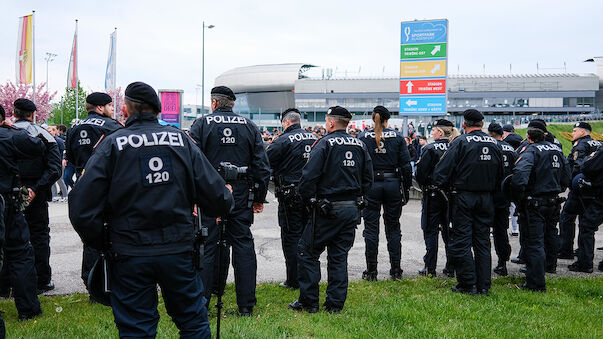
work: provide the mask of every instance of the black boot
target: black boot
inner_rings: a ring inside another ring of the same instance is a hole
[[[367,268],[368,269],[364,271],[362,275],[362,279],[369,281],[377,281],[377,263],[369,263]]]
[[[508,274],[507,268],[506,266],[506,262],[499,262],[498,264],[493,270],[495,273],[501,276],[507,276]]]
[[[454,278],[455,277],[455,273],[454,268],[452,264],[447,262],[445,267],[443,270],[443,274],[450,278]]]
[[[398,280],[402,278],[402,275],[403,271],[400,266],[400,262],[396,261],[397,262],[392,262],[390,272],[390,276],[392,280]]]

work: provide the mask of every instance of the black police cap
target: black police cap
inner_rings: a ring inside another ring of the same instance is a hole
[[[374,106],[373,112],[379,114],[382,121],[388,120],[391,116],[391,114],[389,110],[383,106],[379,105],[375,107]]]
[[[454,127],[454,125],[451,121],[444,119],[437,119],[433,125],[433,127],[439,127],[437,126],[444,127]]]
[[[153,88],[149,85],[145,83],[141,82],[135,82],[128,85],[125,91],[125,99],[135,102],[140,103],[145,103],[149,105],[157,112],[161,112],[161,103],[157,94]]]
[[[301,113],[298,109],[294,108],[287,108],[281,115],[281,123],[287,115],[292,112],[294,113],[301,114]]]
[[[586,122],[581,122],[583,121],[576,123],[574,126],[574,128],[580,128],[585,129],[592,132],[592,128],[590,124]]]
[[[509,124],[505,124],[505,126],[504,124],[502,128],[503,130],[504,131],[509,132],[513,132],[515,131],[513,125]]]
[[[92,105],[97,106],[103,106],[108,104],[112,102],[112,98],[108,94],[100,92],[94,92],[92,93],[86,97],[86,102]]]
[[[346,109],[344,107],[338,106],[333,106],[328,109],[327,114],[327,115],[340,117],[343,118],[351,119],[352,117],[351,113]]]
[[[542,121],[539,119],[534,119],[527,125],[528,129],[536,129],[541,130],[541,131],[546,133],[547,131],[546,126],[543,121]]]
[[[483,120],[484,118],[483,114],[477,110],[475,109],[468,109],[463,112],[464,119],[470,121],[478,122]]]
[[[15,101],[14,102],[14,107],[22,111],[27,112],[32,112],[37,110],[36,106],[31,100],[23,98],[20,98]]]
[[[221,95],[226,97],[233,101],[237,99],[233,91],[229,88],[225,86],[218,86],[211,89],[211,95]]]
[[[491,132],[495,133],[499,135],[502,135],[503,133],[503,129],[500,124],[496,123],[492,122],[494,123],[490,123],[488,127],[488,131]]]
[[[2,105],[0,105],[0,115],[2,118],[2,120],[4,120],[6,116],[6,114],[4,108],[3,109]]]

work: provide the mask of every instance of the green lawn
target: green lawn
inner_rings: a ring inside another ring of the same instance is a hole
[[[569,124],[565,125],[547,125],[547,130],[555,135],[558,140],[562,143],[563,147],[564,154],[568,155],[572,147],[572,142],[561,137],[560,138],[559,132],[567,132],[571,133],[573,129],[573,124]],[[592,128],[593,132],[600,134],[603,134],[603,122],[589,122]],[[516,133],[520,135],[525,138],[526,134],[526,129],[516,129]]]
[[[523,280],[517,277],[495,279],[489,296],[473,296],[453,294],[450,289],[455,280],[421,278],[371,283],[360,281],[351,282],[346,307],[341,314],[329,314],[322,311],[316,314],[298,313],[287,309],[287,304],[297,298],[298,292],[280,288],[274,284],[260,284],[257,289],[258,304],[252,318],[237,317],[233,285],[228,286],[225,299],[225,316],[222,322],[222,334],[224,338],[334,338],[463,337],[552,338],[603,337],[603,277],[581,279],[577,278],[547,278],[548,293],[538,293],[519,290],[517,286]],[[89,304],[87,294],[41,298],[45,314],[34,320],[18,322],[13,300],[1,300],[0,307],[3,311],[9,337],[40,338],[61,338],[116,337],[117,333],[110,308]],[[158,331],[160,337],[177,337],[177,330],[160,304],[161,318]],[[210,309],[212,333],[215,329],[215,308]],[[325,285],[321,285],[321,301],[324,301]]]

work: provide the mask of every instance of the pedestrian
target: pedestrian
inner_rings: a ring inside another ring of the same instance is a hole
[[[493,192],[499,189],[503,174],[503,166],[502,155],[495,139],[482,132],[484,115],[475,109],[469,109],[463,112],[464,117],[463,128],[466,133],[458,137],[452,142],[434,169],[433,178],[434,185],[440,189],[451,186],[452,204],[452,226],[449,245],[450,255],[454,263],[458,284],[452,287],[453,292],[476,294],[488,294],[491,283],[491,259],[489,231],[492,224],[494,215]]]
[[[406,204],[409,198],[409,190],[412,183],[412,176],[408,148],[404,139],[401,134],[389,128],[388,122],[391,115],[388,109],[383,106],[377,106],[373,109],[372,116],[375,126],[373,130],[366,130],[359,135],[359,139],[365,143],[372,161],[374,178],[372,187],[365,196],[366,205],[363,211],[364,223],[365,255],[367,268],[363,273],[362,278],[369,281],[377,281],[377,264],[379,237],[379,222],[382,206],[385,231],[390,262],[390,277],[395,280],[400,279],[403,271],[401,267],[401,231],[400,218],[402,211],[402,206]]]
[[[422,190],[422,203],[421,226],[425,242],[426,252],[423,257],[424,268],[419,271],[419,275],[435,277],[436,273],[438,246],[438,235],[440,229],[446,255],[446,263],[442,273],[449,277],[454,277],[454,269],[453,262],[450,257],[449,245],[450,205],[449,207],[450,193],[436,188],[433,182],[433,172],[441,157],[448,148],[449,143],[460,134],[451,121],[444,119],[435,120],[431,133],[435,142],[426,144],[416,165],[416,179]]]
[[[523,242],[524,259],[526,263],[526,283],[520,287],[534,291],[546,291],[545,271],[552,273],[556,272],[557,256],[556,226],[559,218],[560,201],[557,195],[564,191],[570,183],[570,169],[561,149],[556,145],[545,140],[545,125],[540,121],[532,121],[528,124],[527,137],[530,144],[521,154],[516,163],[511,180],[511,190],[519,210],[520,230]]]
[[[239,313],[244,316],[250,316],[257,302],[255,293],[256,287],[257,263],[253,236],[250,229],[253,219],[253,214],[262,212],[270,176],[268,159],[259,129],[252,121],[233,112],[236,96],[229,87],[217,86],[211,90],[211,108],[213,113],[197,119],[191,128],[190,134],[215,169],[224,172],[234,169],[238,174],[226,180],[232,186],[236,205],[234,210],[226,218],[227,222],[225,238],[227,247],[221,249],[217,245],[219,241],[219,228],[215,218],[203,217],[203,225],[208,228],[209,234],[205,252],[205,267],[215,267],[215,270],[206,269],[202,272],[203,282],[206,287],[206,297],[209,303],[213,286],[216,285],[218,291],[223,291],[228,270],[230,249],[232,246],[232,256],[235,279],[235,286]],[[222,262],[216,262],[217,250],[223,250]],[[218,274],[220,270],[225,274],[221,278]]]
[[[303,205],[299,194],[296,189],[299,183],[303,168],[307,161],[313,144],[318,140],[315,135],[301,129],[301,114],[296,108],[289,108],[282,113],[281,122],[284,132],[267,148],[267,152],[276,188],[276,196],[278,200],[278,222],[281,229],[281,243],[285,259],[286,273],[286,280],[278,286],[299,289],[298,271],[297,248],[302,231],[308,220],[308,214]]]
[[[28,188],[31,202],[24,212],[30,232],[30,240],[34,250],[37,279],[37,286],[39,293],[53,290],[55,286],[51,279],[50,254],[50,236],[48,206],[48,201],[51,196],[51,187],[61,175],[62,171],[61,164],[61,157],[57,143],[54,137],[41,127],[33,123],[34,115],[37,108],[31,100],[21,98],[14,101],[14,115],[18,119],[13,125],[18,128],[26,130],[31,136],[41,136],[45,142],[45,151],[43,156],[19,161],[19,171],[22,183]]]
[[[192,256],[195,233],[193,211],[195,203],[207,215],[215,216],[227,214],[233,206],[233,199],[224,181],[185,133],[172,126],[161,126],[156,118],[162,107],[154,88],[142,82],[134,82],[127,86],[122,112],[127,119],[126,127],[106,136],[99,144],[86,164],[84,172],[70,193],[69,216],[72,224],[86,245],[106,254],[109,259],[110,302],[120,337],[156,337],[159,318],[157,284],[161,287],[162,296],[168,313],[180,331],[180,337],[211,338],[202,283]]]
[[[307,164],[303,169],[300,183],[298,187],[301,197],[311,208],[311,219],[304,229],[298,247],[299,276],[300,292],[299,299],[289,304],[289,308],[299,311],[318,312],[319,307],[320,255],[326,248],[328,253],[327,258],[328,284],[326,292],[327,296],[323,306],[327,312],[338,313],[343,309],[347,294],[348,281],[347,260],[349,251],[353,245],[356,227],[360,222],[360,213],[361,197],[367,195],[373,180],[372,162],[366,145],[360,140],[346,133],[346,129],[352,116],[348,110],[339,106],[328,108],[325,124],[327,135],[318,141],[313,147]]]

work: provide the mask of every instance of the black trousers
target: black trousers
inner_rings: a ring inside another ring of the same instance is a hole
[[[438,249],[438,235],[441,229],[441,234],[444,244],[447,259],[446,266],[447,268],[452,262],[449,256],[449,215],[448,204],[440,192],[424,191],[423,195],[422,204],[421,226],[425,242],[426,252],[423,258],[425,266],[430,274],[436,272]]]
[[[205,295],[208,305],[210,300],[212,291],[223,290],[228,273],[230,258],[230,251],[232,247],[232,263],[234,271],[235,287],[238,307],[244,307],[255,306],[257,301],[255,296],[256,286],[257,263],[253,236],[250,229],[253,219],[253,213],[251,209],[246,209],[234,213],[228,216],[225,236],[227,249],[218,246],[219,238],[219,229],[215,218],[204,217],[202,222],[208,229],[209,233],[205,245],[204,265],[201,274],[204,286],[206,286]],[[218,250],[222,250],[221,263],[217,261]],[[222,277],[217,276],[221,264]]]
[[[370,190],[366,196],[367,204],[366,208],[363,210],[364,226],[363,236],[365,240],[366,251],[365,253],[367,266],[377,264],[379,238],[379,223],[381,208],[382,205],[384,212],[383,216],[385,232],[390,261],[394,265],[399,266],[401,259],[401,231],[400,218],[402,211],[402,195],[400,191],[400,179],[396,178],[386,178],[382,181],[375,181]]]
[[[82,265],[81,273],[81,277],[87,289],[88,287],[88,278],[89,274],[97,260],[98,260],[100,256],[99,252],[95,249],[88,246],[84,244],[83,246]]]
[[[489,289],[491,284],[491,247],[489,235],[489,231],[493,221],[494,210],[492,194],[488,192],[470,192],[464,191],[453,195],[452,218],[452,226],[449,246],[451,258],[453,259],[459,287],[469,288],[475,285],[478,290]]]
[[[354,243],[355,232],[359,217],[358,207],[342,207],[333,209],[330,216],[320,216],[318,212],[314,213],[304,230],[298,246],[298,254],[300,294],[299,301],[306,305],[319,306],[319,283],[321,279],[321,275],[319,258],[326,248],[327,252],[327,261],[328,283],[325,304],[335,308],[343,308],[347,296],[348,280],[347,260],[349,251]]]
[[[51,268],[49,263],[50,251],[50,236],[48,206],[47,198],[49,189],[40,189],[36,194],[35,198],[25,210],[24,213],[29,229],[31,244],[33,248],[35,259],[35,265],[37,276],[37,286],[41,287],[51,282]]]
[[[576,192],[570,190],[567,200],[564,205],[559,220],[559,253],[565,255],[573,255],[573,249],[575,237],[576,221],[576,217],[580,216],[579,219],[584,211],[582,205]]]
[[[559,205],[553,204],[538,206],[530,205],[523,203],[520,207],[520,231],[523,235],[524,239],[524,258],[527,270],[526,275],[526,283],[528,288],[533,289],[545,289],[545,270],[548,269],[556,268],[557,254],[557,223],[559,219]]]
[[[498,258],[498,262],[502,264],[510,259],[511,249],[508,232],[509,224],[509,203],[503,203],[495,205],[494,220],[492,229],[494,246]]]
[[[4,210],[5,240],[3,249],[4,253],[4,261],[2,269],[1,289],[13,288],[13,293],[15,300],[15,304],[20,317],[25,317],[28,315],[39,313],[41,307],[37,296],[36,273],[33,249],[29,241],[30,237],[26,221],[22,213],[16,211],[8,199]]]
[[[286,283],[291,287],[297,288],[299,286],[298,277],[298,271],[297,248],[303,229],[308,220],[308,214],[302,204],[296,205],[289,205],[279,200],[278,213],[278,220],[281,230],[281,243],[285,259],[286,271]]]
[[[578,249],[578,262],[580,266],[591,268],[593,267],[595,233],[603,222],[603,198],[593,199],[588,201],[585,211],[579,222]]]
[[[157,326],[159,319],[159,314],[157,310],[158,301],[157,284],[161,289],[162,296],[167,311],[179,330],[180,338],[210,338],[210,330],[201,279],[193,266],[192,256],[190,252],[157,256],[133,257],[121,257],[111,263],[111,306],[120,337],[125,338],[141,337],[152,338],[157,335]]]

